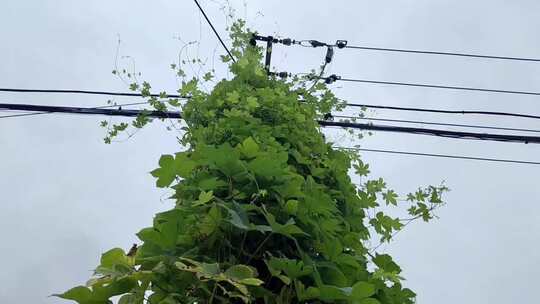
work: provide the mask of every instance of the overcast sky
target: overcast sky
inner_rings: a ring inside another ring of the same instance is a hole
[[[0,303],[59,303],[64,301],[46,296],[86,282],[103,252],[113,247],[130,248],[138,230],[151,224],[154,213],[171,207],[148,173],[156,167],[160,154],[178,151],[174,132],[166,132],[164,123],[145,128],[130,140],[110,145],[103,144],[104,130],[98,126],[101,117],[58,115],[37,116],[0,119],[0,191],[0,261]],[[540,166],[508,164],[366,153],[362,157],[371,164],[373,177],[382,177],[399,192],[413,191],[419,186],[445,182],[452,190],[445,198],[449,204],[438,212],[440,219],[428,224],[417,222],[398,235],[396,241],[381,249],[391,253],[404,270],[405,285],[418,292],[418,303],[533,303],[538,301],[540,216],[538,177]],[[119,65],[131,68],[133,61],[138,72],[158,90],[174,92],[178,83],[168,66],[177,59],[183,42],[201,40],[198,52],[204,58],[223,53],[192,1],[104,1],[53,1],[3,0],[0,5],[0,87],[126,91],[126,85],[111,73],[120,36],[120,54],[132,59],[119,59]],[[238,14],[262,34],[275,34],[298,39],[315,39],[331,42],[342,38],[355,45],[468,52],[506,56],[540,57],[540,42],[538,38],[540,2],[532,0],[507,1],[499,0],[452,1],[448,0],[311,1],[305,0],[288,1],[250,0],[246,9],[241,1],[231,1]],[[540,91],[540,64],[347,50],[338,50],[330,72],[345,77],[519,90]],[[352,102],[462,110],[487,110],[540,114],[540,101],[538,97],[340,83],[335,86],[337,95]],[[453,154],[540,161],[540,145],[480,142],[413,135],[379,133],[361,142],[365,148]],[[382,118],[430,120],[540,129],[539,120],[430,115],[381,111],[370,114]],[[325,50],[276,46],[274,64],[279,71],[305,72],[319,65]],[[106,97],[0,93],[0,102],[82,106],[105,105]],[[225,35],[225,18],[217,2],[200,0],[221,33]],[[116,103],[140,101],[132,98],[115,98]],[[225,67],[217,61],[214,67],[225,76]],[[329,138],[341,138],[334,130]],[[198,51],[192,47],[191,57]]]

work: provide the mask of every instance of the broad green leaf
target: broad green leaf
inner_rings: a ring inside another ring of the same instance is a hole
[[[198,200],[197,200],[193,202],[193,206],[198,206],[203,205],[209,202],[214,198],[213,191],[207,191],[209,192],[204,191],[200,191],[202,192],[199,194]]]
[[[296,226],[293,218],[290,218],[285,224],[281,224],[277,222],[273,214],[268,212],[263,206],[263,214],[271,228],[273,233],[281,234],[292,238],[294,234],[295,235],[303,235],[307,236],[307,234],[303,231],[297,226]]]
[[[324,286],[319,287],[320,294],[319,296],[322,301],[331,302],[333,302],[339,300],[345,300],[347,297],[343,291],[339,288],[335,286],[328,285],[324,285]]]
[[[313,270],[313,266],[305,266],[303,261],[299,260],[290,259],[284,258],[277,258],[273,257],[269,260],[265,261],[270,272],[275,276],[279,275],[283,271],[287,276],[288,280],[294,279],[312,274]]]
[[[116,264],[123,264],[129,266],[129,261],[123,249],[119,248],[114,248],[102,254],[100,266],[110,268]]]
[[[283,170],[279,163],[277,163],[271,158],[267,156],[258,156],[253,160],[248,163],[248,169],[252,172],[257,176],[267,179],[271,179],[273,177],[281,175],[283,172]]]
[[[151,172],[152,175],[157,178],[156,185],[161,188],[169,186],[174,180],[176,176],[176,173],[174,169],[174,157],[171,155],[162,155],[159,161],[160,168],[156,169]]]
[[[285,208],[288,214],[295,215],[296,215],[298,208],[298,201],[296,200],[288,200],[285,206]]]
[[[64,299],[73,300],[81,304],[87,304],[92,302],[92,292],[89,288],[82,286],[78,286],[69,290],[62,294],[55,294],[52,296],[56,296]]]
[[[236,91],[234,91],[230,93],[227,93],[227,101],[232,104],[235,104],[239,102],[240,96],[238,92]]]
[[[197,164],[188,157],[186,153],[177,153],[175,157],[171,155],[162,155],[159,162],[160,167],[156,169],[151,172],[152,175],[157,178],[156,185],[162,188],[167,187],[174,181],[177,176],[185,178],[189,176],[197,165]]]
[[[214,204],[202,221],[200,228],[200,233],[203,235],[209,235],[215,232],[219,227],[221,223],[222,219],[222,217],[220,209],[215,205]]]
[[[252,137],[248,137],[242,142],[241,146],[241,150],[240,150],[242,154],[249,158],[253,158],[253,157],[257,156],[258,152],[259,152],[259,148],[258,144],[254,141]]]
[[[177,153],[175,156],[175,160],[174,164],[177,175],[183,178],[187,178],[197,166],[196,162],[195,162],[190,158],[186,152],[180,152],[182,153]]]
[[[246,101],[247,107],[253,109],[259,107],[259,103],[257,102],[257,98],[252,96],[248,97],[247,97]]]
[[[239,281],[241,280],[255,277],[256,275],[255,271],[250,267],[245,265],[234,265],[229,268],[225,271],[225,275],[230,278]]]
[[[162,245],[161,242],[162,242],[160,232],[158,231],[153,227],[147,227],[149,228],[144,228],[141,230],[136,234],[141,241],[146,242],[152,243],[158,245]]]
[[[350,286],[349,280],[341,270],[337,267],[329,263],[322,267],[320,262],[317,267],[324,283],[330,285],[338,287],[345,287]]]
[[[399,273],[401,272],[401,268],[392,260],[391,256],[384,254],[381,255],[377,254],[373,260],[374,263],[380,268],[387,272],[395,272]]]
[[[375,293],[375,286],[372,284],[365,282],[359,282],[355,284],[354,284],[352,288],[351,297],[355,300],[359,300],[370,297],[371,296]]]

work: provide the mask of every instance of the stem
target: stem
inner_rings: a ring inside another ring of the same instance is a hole
[[[240,248],[240,253],[243,254],[244,254],[244,247],[247,234],[247,232],[244,232],[243,235],[243,237]]]
[[[209,304],[211,304],[213,301],[217,286],[217,283],[215,283],[214,286],[214,288],[213,288],[211,296],[209,300]]]
[[[262,247],[269,239],[272,234],[271,232],[266,238],[262,241],[254,252],[252,256],[248,259],[247,264],[249,264],[253,258],[254,257],[256,256],[258,252]]]

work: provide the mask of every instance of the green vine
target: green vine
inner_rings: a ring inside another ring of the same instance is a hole
[[[155,216],[153,226],[136,233],[143,245],[127,254],[122,249],[116,248],[104,253],[92,279],[86,286],[79,286],[57,296],[84,304],[112,303],[111,297],[120,296],[119,304],[136,303],[168,304],[177,303],[350,303],[369,304],[414,303],[415,293],[402,286],[401,268],[386,254],[379,254],[367,245],[375,234],[385,243],[410,220],[421,218],[427,221],[433,217],[433,210],[443,204],[441,197],[446,187],[428,187],[409,194],[404,203],[381,179],[369,180],[358,187],[352,183],[349,172],[352,168],[359,176],[368,176],[370,167],[351,151],[336,149],[325,140],[317,121],[326,113],[341,109],[343,105],[323,83],[313,86],[307,80],[296,78],[286,81],[267,76],[261,64],[262,49],[248,45],[250,33],[239,20],[230,28],[236,64],[224,55],[234,78],[217,82],[210,93],[200,90],[200,83],[213,80],[211,71],[201,79],[184,80],[178,93],[192,97],[185,102],[152,97],[148,101],[156,110],[181,109],[185,128],[180,143],[188,149],[173,155],[163,155],[159,161],[159,167],[152,172],[158,187],[172,189],[175,207]],[[410,219],[400,220],[379,210],[408,203]],[[143,128],[151,120],[143,115],[132,122],[132,128]],[[144,83],[130,86],[149,97],[151,86]],[[123,125],[110,128],[109,140],[129,126]]]

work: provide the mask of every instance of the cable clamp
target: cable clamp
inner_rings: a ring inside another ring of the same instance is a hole
[[[334,83],[336,81],[341,79],[341,76],[338,76],[334,74],[331,75],[326,78],[325,79],[325,83],[328,84]]]
[[[348,42],[347,40],[337,40],[336,42],[336,46],[340,49],[345,48],[347,46]]]
[[[328,46],[326,43],[315,40],[302,40],[295,43],[297,44],[306,47],[321,47]]]
[[[299,44],[297,41],[290,38],[279,39],[275,38],[272,36],[262,36],[254,34],[253,34],[250,40],[250,44],[254,46],[254,44],[255,46],[257,41],[262,41],[266,42],[279,43],[287,46],[291,46],[293,44]]]
[[[280,43],[287,46],[291,46],[294,42],[295,41],[289,38],[284,38],[286,39],[282,39],[278,42]]]
[[[292,74],[291,73],[283,72],[270,72],[267,74],[274,76],[276,76],[282,78],[287,78],[292,76]]]

